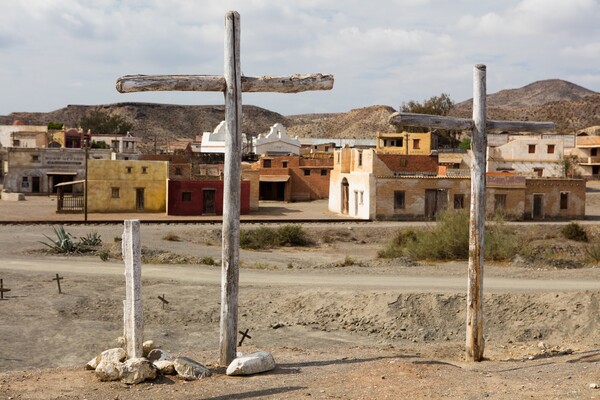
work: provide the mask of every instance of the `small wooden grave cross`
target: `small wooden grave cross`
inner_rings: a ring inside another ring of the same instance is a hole
[[[60,277],[58,273],[57,273],[55,278],[51,279],[57,281],[58,289],[58,293],[61,294],[62,294],[60,280],[65,279],[62,277]]]
[[[228,11],[225,16],[224,76],[194,75],[175,75],[153,76],[141,75],[125,76],[118,79],[116,85],[118,91],[123,93],[145,91],[203,91],[224,92],[226,129],[223,206],[222,265],[220,339],[220,364],[228,366],[236,356],[237,317],[238,311],[237,303],[239,279],[240,194],[242,142],[241,132],[242,116],[241,92],[267,92],[296,93],[305,91],[333,89],[333,75],[323,74],[310,74],[304,75],[249,77],[241,76],[240,47],[240,15],[234,11]]]
[[[3,279],[0,279],[0,300],[9,300],[4,298],[4,293],[7,292],[11,291],[11,289],[5,288],[4,289],[3,283]]]
[[[238,344],[238,347],[241,346],[245,338],[251,339],[252,338],[249,334],[248,336],[249,329],[246,329],[245,332],[239,331],[239,332],[242,336]]]
[[[165,296],[164,293],[161,297],[159,294],[158,299],[161,300],[162,304],[162,308],[164,311],[164,308],[167,303],[168,306],[169,302],[170,301],[167,301]]]
[[[482,361],[484,349],[482,305],[483,301],[484,232],[485,227],[486,179],[486,171],[487,131],[498,131],[519,133],[528,132],[545,132],[556,129],[553,122],[494,121],[486,119],[486,65],[479,64],[474,67],[473,78],[474,83],[473,94],[473,119],[468,119],[398,112],[391,115],[389,121],[392,125],[401,126],[413,126],[444,129],[471,131],[471,144],[472,148],[471,165],[471,192],[469,238],[468,284],[467,299],[467,318],[466,351],[467,359],[474,361]]]

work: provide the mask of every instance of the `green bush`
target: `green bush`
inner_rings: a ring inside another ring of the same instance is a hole
[[[378,252],[378,256],[382,258],[398,258],[407,256],[417,260],[461,260],[468,259],[469,253],[469,214],[467,210],[461,211],[444,211],[438,215],[437,224],[433,227],[416,230],[411,229],[399,231],[392,240],[383,249]],[[505,226],[503,220],[498,218],[494,224],[487,225],[484,239],[486,259],[497,260],[506,260],[512,258],[518,251],[520,247],[520,240],[515,237],[510,229]]]
[[[209,256],[204,256],[200,261],[201,264],[212,266],[216,265],[216,263],[213,257]]]
[[[575,241],[587,242],[588,240],[587,234],[584,228],[580,224],[573,222],[567,225],[560,231],[564,238]]]
[[[283,246],[305,246],[311,243],[300,225],[284,225],[276,229],[266,227],[262,227],[252,230],[242,230],[240,233],[240,247],[244,249],[262,249],[273,248]]]
[[[96,232],[91,232],[93,233],[89,233],[84,236],[80,237],[79,240],[80,244],[84,246],[98,246],[102,244],[101,236]]]

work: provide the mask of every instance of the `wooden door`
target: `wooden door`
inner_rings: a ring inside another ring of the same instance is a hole
[[[40,191],[40,179],[41,178],[33,176],[35,177],[32,177],[32,193],[39,193]]]
[[[346,178],[344,178],[342,182],[342,196],[341,201],[342,199],[342,214],[348,214],[349,210],[349,186],[348,182]]]
[[[144,188],[136,188],[136,210],[139,211],[143,211],[145,206],[144,201]]]
[[[205,214],[215,214],[215,195],[216,191],[214,190],[203,190],[203,202],[202,213]]]
[[[533,197],[533,209],[532,218],[535,219],[542,219],[543,217],[543,195],[541,194],[534,194]]]

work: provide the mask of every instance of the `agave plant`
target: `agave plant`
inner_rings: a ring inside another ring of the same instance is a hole
[[[57,226],[53,228],[57,239],[52,239],[50,236],[44,235],[51,243],[40,241],[40,243],[44,244],[57,253],[67,253],[76,252],[78,249],[76,244],[72,240],[73,236],[65,231],[64,226]]]
[[[93,233],[88,233],[84,236],[80,237],[79,240],[80,244],[84,246],[98,246],[102,244],[101,236],[96,232],[91,232]]]

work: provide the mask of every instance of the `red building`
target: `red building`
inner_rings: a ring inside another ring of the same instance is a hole
[[[168,187],[168,215],[223,215],[223,201],[224,181],[220,180],[190,181],[176,181],[170,180]],[[250,181],[241,181],[240,214],[248,214],[250,211]]]

